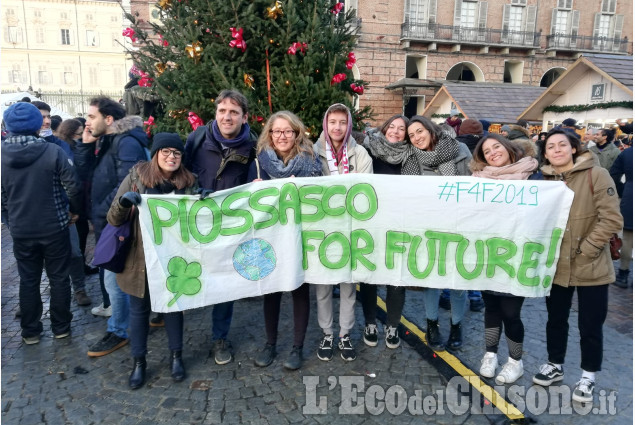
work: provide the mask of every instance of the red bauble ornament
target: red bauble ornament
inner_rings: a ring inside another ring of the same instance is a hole
[[[337,84],[342,82],[343,81],[347,79],[346,74],[342,73],[341,73],[334,75],[331,81],[331,85]]]
[[[188,115],[188,120],[190,123],[193,131],[197,129],[200,126],[204,125],[204,123],[202,119],[195,113],[191,111],[190,111]]]

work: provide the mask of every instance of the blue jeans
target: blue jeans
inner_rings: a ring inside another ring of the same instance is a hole
[[[213,306],[212,317],[212,340],[214,341],[220,339],[226,339],[229,331],[232,319],[234,301],[222,303]]]
[[[108,321],[108,326],[107,331],[113,333],[122,338],[128,338],[128,334],[127,331],[129,323],[129,296],[120,289],[116,281],[116,274],[107,270],[104,270],[104,283],[109,296],[112,308],[112,314]]]
[[[468,294],[467,296],[470,301],[478,301],[482,299],[482,296],[480,291],[472,290],[467,290]],[[441,294],[441,298],[446,299],[450,299],[450,290],[448,289],[443,289],[442,293]]]
[[[465,290],[450,290],[450,295],[452,324],[458,324],[463,319],[466,307],[467,293]],[[426,318],[429,320],[438,320],[439,298],[441,291],[440,289],[430,288],[426,288],[424,291],[424,302],[426,313]]]

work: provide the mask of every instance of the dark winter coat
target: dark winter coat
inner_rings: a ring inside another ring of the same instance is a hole
[[[615,279],[614,265],[610,255],[609,242],[612,235],[622,229],[623,222],[619,209],[619,201],[614,184],[608,172],[599,165],[591,153],[585,152],[578,156],[572,169],[561,174],[557,174],[551,165],[542,165],[541,170],[545,180],[563,180],[575,194],[561,246],[559,258],[553,284],[563,286],[594,286],[612,283]]]
[[[146,268],[144,251],[138,214],[138,210],[136,207],[133,214],[132,239],[132,244],[126,260],[123,272],[117,274],[116,279],[118,284],[122,291],[128,294],[139,298],[143,298],[145,294]],[[119,203],[120,197],[127,192],[134,191],[143,194],[148,193],[148,189],[142,184],[139,178],[136,167],[132,167],[129,173],[122,182],[116,194],[108,211],[107,216],[108,223],[114,226],[119,226],[128,220],[131,208],[122,207]],[[195,194],[198,186],[194,186],[177,192],[177,193],[190,194]]]
[[[482,135],[464,134],[463,135],[457,136],[456,139],[457,141],[462,143],[466,145],[469,149],[471,153],[473,153],[475,148],[479,141],[483,136]]]
[[[248,143],[244,143],[240,147],[227,149],[224,153],[221,143],[214,138],[210,129],[211,123],[204,127],[205,137],[201,144],[197,139],[200,130],[190,133],[187,139],[183,164],[199,178],[199,186],[203,189],[216,191],[235,187],[247,183],[247,179],[249,168],[255,157],[256,136],[252,135]]]
[[[140,161],[148,159],[146,151],[148,144],[148,139],[142,127],[143,121],[139,116],[128,116],[114,122],[112,126],[114,133],[103,136],[97,143],[84,143],[76,149],[76,164],[81,169],[81,173],[88,176],[91,183],[90,208],[90,218],[97,233],[100,234],[106,223],[106,216],[120,184],[128,174],[131,167]]]
[[[3,219],[7,221],[12,237],[17,238],[37,238],[50,236],[65,230],[70,220],[69,211],[74,214],[78,214],[81,203],[81,195],[77,176],[71,161],[61,148],[52,143],[47,143],[44,139],[31,136],[12,136],[2,142],[1,173],[1,184]],[[18,142],[22,139],[25,143]]]
[[[625,230],[633,230],[633,148],[630,148],[623,151],[616,159],[611,168],[610,173],[617,187],[622,185],[621,194],[620,210],[623,217]],[[625,183],[621,183],[622,176],[625,176]]]
[[[73,162],[74,160],[74,155],[70,145],[57,137],[53,135],[49,135],[51,136],[44,137],[44,138],[47,142],[52,143],[60,147],[68,156]]]

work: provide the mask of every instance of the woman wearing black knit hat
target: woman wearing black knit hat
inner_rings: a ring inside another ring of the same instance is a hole
[[[151,161],[141,162],[134,166],[121,184],[108,213],[107,220],[112,226],[118,226],[127,221],[133,206],[141,202],[141,194],[195,194],[197,189],[196,176],[181,165],[184,144],[176,133],[159,133],[154,136],[151,152]],[[129,386],[133,389],[140,388],[145,383],[146,371],[147,338],[149,329],[150,300],[143,247],[137,210],[133,209],[133,241],[122,273],[117,274],[117,282],[122,291],[130,295],[130,341],[134,364],[129,380]],[[183,342],[183,312],[164,313],[165,327],[167,331],[171,363],[171,376],[176,383],[185,379],[185,372],[181,357]]]

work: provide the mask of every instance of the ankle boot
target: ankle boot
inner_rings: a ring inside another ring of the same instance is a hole
[[[129,387],[132,389],[137,389],[143,386],[145,382],[146,378],[146,367],[147,365],[145,356],[141,357],[135,357],[134,360],[133,370],[132,371],[129,378]]]
[[[186,375],[181,355],[182,351],[171,351],[171,375],[174,382],[180,382],[184,380]]]
[[[456,324],[451,324],[450,334],[446,345],[447,349],[454,350],[461,348],[463,342],[462,339],[462,331],[461,324],[460,322]]]
[[[444,351],[445,347],[441,339],[439,328],[438,320],[433,320],[427,319],[427,331],[426,338],[429,346],[435,351]]]
[[[624,270],[620,268],[616,277],[615,285],[620,288],[628,288],[628,278],[630,271],[629,269]]]

